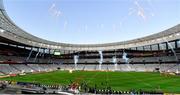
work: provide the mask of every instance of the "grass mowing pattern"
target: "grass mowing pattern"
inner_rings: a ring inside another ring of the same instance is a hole
[[[53,72],[37,74],[30,74],[23,76],[12,77],[6,78],[1,78],[0,80],[9,80],[23,82],[32,82],[44,84],[57,84],[66,85],[70,84],[70,80],[73,81],[81,82],[85,81],[89,84],[87,85],[94,86],[96,83],[99,89],[103,87],[102,82],[105,83],[107,83],[107,85],[111,86],[112,89],[117,90],[123,90],[125,91],[133,89],[139,90],[140,89],[148,91],[157,90],[169,93],[180,93],[180,76],[168,76],[160,75],[159,73],[149,72],[109,72],[89,71],[74,71],[73,73],[69,73],[69,71],[55,71]]]

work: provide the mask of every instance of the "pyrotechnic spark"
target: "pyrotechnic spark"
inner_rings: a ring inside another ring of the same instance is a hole
[[[50,6],[49,11],[49,12],[52,16],[56,17],[60,17],[62,14],[62,13],[57,7],[55,3],[54,3]]]
[[[144,9],[139,3],[139,2],[135,0],[134,3],[137,9],[137,15],[141,17],[142,17],[145,21],[147,17],[146,17]]]

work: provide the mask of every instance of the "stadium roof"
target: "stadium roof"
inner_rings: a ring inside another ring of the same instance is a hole
[[[77,44],[59,43],[50,41],[40,38],[39,38],[28,33],[17,26],[8,16],[3,6],[3,0],[0,0],[0,32],[1,30],[0,36],[19,43],[31,46],[45,48],[57,49],[64,50],[72,50],[76,51],[91,50],[105,50],[120,49],[136,47],[148,45],[164,42],[177,39],[180,38],[180,33],[179,35],[180,29],[180,24],[164,31],[148,36],[136,39],[125,41],[113,43],[99,44]]]

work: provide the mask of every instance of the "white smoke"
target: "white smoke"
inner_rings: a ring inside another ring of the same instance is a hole
[[[98,51],[100,56],[100,58],[99,63],[102,64],[103,62],[103,55],[102,51]]]
[[[67,30],[68,21],[65,21],[63,26],[64,30],[64,31],[68,31]]]
[[[88,25],[83,26],[85,27],[85,32],[89,31],[88,30]]]
[[[112,61],[115,65],[117,62],[117,58],[114,56],[113,55]]]
[[[129,58],[127,58],[127,54],[128,53],[124,52],[123,53],[122,59],[124,59],[126,63],[130,63],[128,62]]]
[[[74,63],[77,64],[79,59],[79,56],[78,55],[74,55]]]

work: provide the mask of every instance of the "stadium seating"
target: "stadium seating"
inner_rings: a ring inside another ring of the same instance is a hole
[[[62,69],[63,70],[73,70],[75,69],[75,65],[73,64],[68,64],[70,65],[64,64],[59,65],[55,64],[27,64],[29,65],[23,64],[0,64],[0,72],[7,74],[15,73],[14,74],[25,72],[39,71],[43,71],[56,70],[58,68]],[[110,65],[103,64],[105,65],[101,65],[101,70],[103,70],[108,71],[108,70],[112,71],[116,70],[117,71],[153,71],[157,68],[158,68],[162,71],[166,71],[175,72],[178,68],[179,70],[179,66],[175,66],[178,64],[118,64],[115,70],[115,66],[112,64],[108,64]],[[99,64],[92,65],[86,64],[78,64],[76,68],[76,70],[100,70],[99,68]]]

